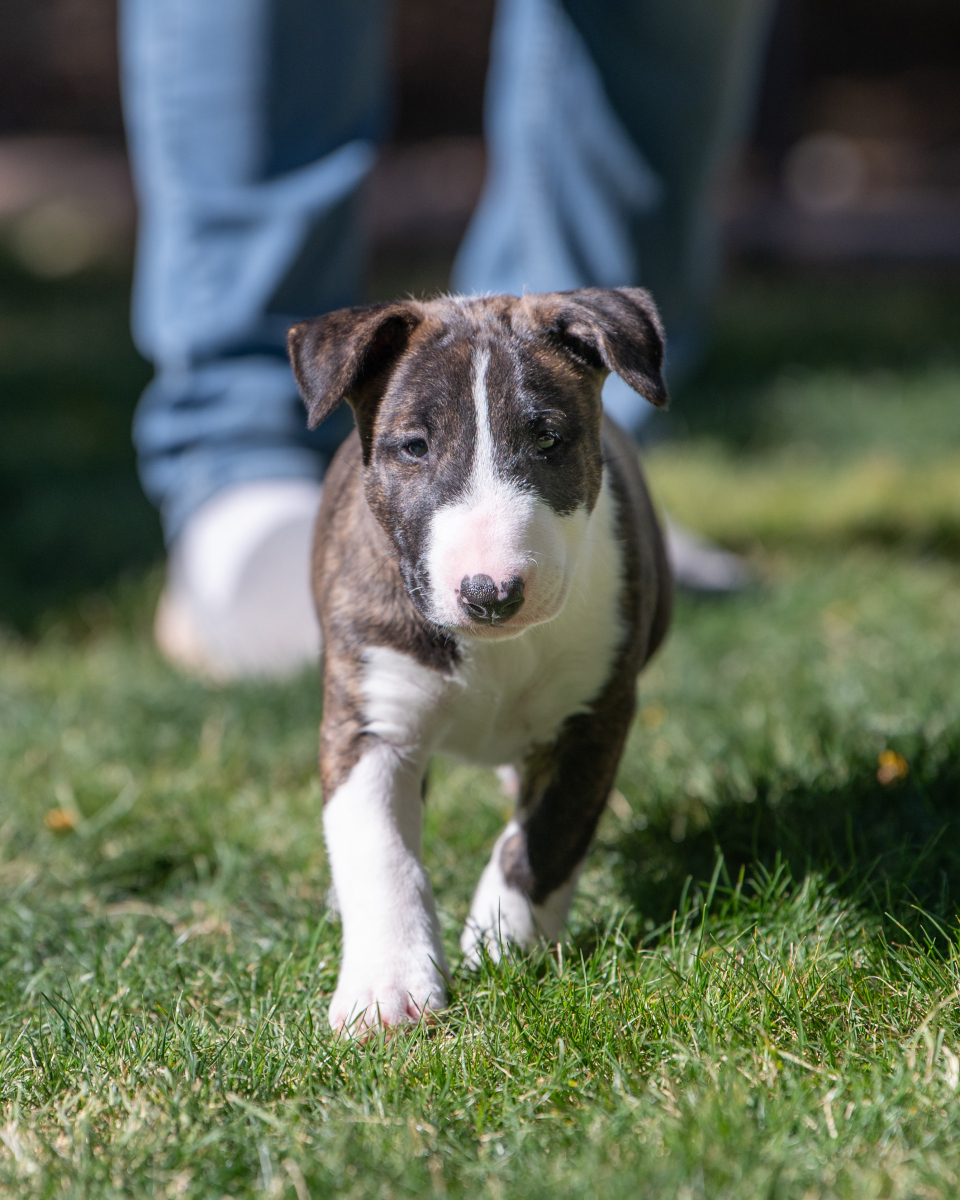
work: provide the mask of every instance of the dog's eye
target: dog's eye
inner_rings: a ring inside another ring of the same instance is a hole
[[[536,443],[538,449],[542,452],[548,452],[554,449],[561,443],[561,439],[559,435],[551,431],[543,431],[538,435]]]
[[[422,459],[428,454],[428,445],[425,439],[418,438],[410,441],[403,446],[404,453],[410,457],[417,459]]]

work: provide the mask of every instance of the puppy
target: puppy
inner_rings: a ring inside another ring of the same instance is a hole
[[[468,960],[560,935],[586,852],[611,788],[634,712],[636,675],[666,634],[672,587],[661,537],[631,439],[602,413],[601,386],[612,370],[655,405],[665,405],[662,328],[650,295],[636,288],[379,304],[333,312],[291,329],[289,355],[314,428],[347,398],[357,426],[328,469],[316,533],[312,579],[324,638],[324,710],[320,736],[325,838],[343,929],[343,961],[328,1016],[333,1027],[354,1032],[415,1021],[445,1004],[447,968],[430,884],[420,860],[423,774],[437,751],[480,765],[514,764],[520,776],[519,803],[479,881],[461,943]]]

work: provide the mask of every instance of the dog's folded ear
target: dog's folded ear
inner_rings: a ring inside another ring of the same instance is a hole
[[[338,310],[293,326],[287,336],[288,351],[296,380],[308,411],[308,426],[313,429],[335,410],[343,400],[348,400],[354,408],[361,434],[372,424],[373,414],[386,386],[390,373],[407,345],[411,334],[423,319],[422,305],[412,302],[382,303]]]
[[[569,352],[590,367],[616,373],[634,390],[658,407],[666,406],[668,395],[662,372],[665,348],[663,326],[655,304],[649,293],[641,288],[622,287],[613,289],[585,288],[529,299],[549,302],[544,315],[549,333]]]

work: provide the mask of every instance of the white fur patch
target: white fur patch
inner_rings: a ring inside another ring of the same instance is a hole
[[[487,375],[490,357],[490,351],[488,347],[476,351],[473,356],[474,371],[473,384],[473,393],[476,427],[476,443],[473,467],[473,482],[481,488],[496,482],[495,453],[489,411],[489,397],[487,389]]]
[[[548,896],[543,905],[533,905],[526,895],[507,882],[500,863],[500,852],[504,844],[520,828],[516,821],[511,821],[500,835],[478,884],[460,943],[469,965],[478,965],[484,948],[498,962],[507,945],[512,943],[526,948],[540,939],[554,942],[560,937],[576,887],[578,873]]]
[[[420,747],[430,745],[435,718],[448,692],[456,686],[457,681],[419,663],[411,656],[385,646],[375,646],[366,648],[363,657],[364,666],[362,688],[365,699],[365,731],[394,746],[406,756],[417,753]]]

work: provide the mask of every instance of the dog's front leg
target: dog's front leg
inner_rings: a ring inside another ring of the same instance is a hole
[[[363,752],[324,807],[324,827],[328,856],[342,921],[343,955],[338,983],[328,1011],[332,1027],[357,1035],[379,1024],[393,1026],[418,1021],[425,1012],[443,1007],[446,1000],[445,976],[447,972],[431,887],[420,859],[423,765],[404,756],[394,745],[367,734],[359,740]]]
[[[622,670],[594,703],[590,712],[568,717],[554,743],[536,748],[524,764],[517,814],[499,837],[475,893],[460,945],[469,963],[479,963],[484,947],[495,960],[509,942],[526,947],[541,939],[555,942],[562,933],[581,867],[613,784],[634,708],[633,676]]]

